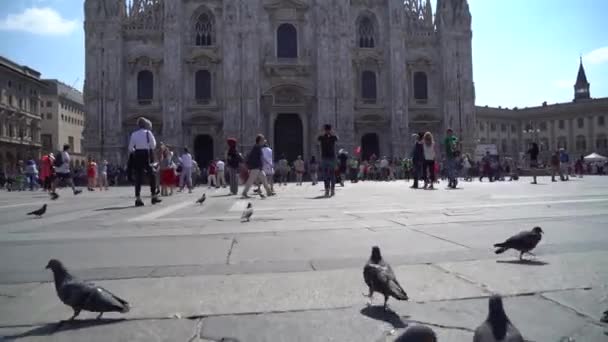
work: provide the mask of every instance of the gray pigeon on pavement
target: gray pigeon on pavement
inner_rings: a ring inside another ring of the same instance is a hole
[[[504,310],[502,299],[501,295],[494,295],[489,298],[489,311],[487,319],[475,330],[473,342],[523,342],[524,340],[521,334],[515,326],[511,323]]]
[[[388,309],[387,300],[391,296],[399,300],[408,300],[408,296],[397,280],[395,275],[390,265],[383,260],[379,247],[373,246],[370,258],[364,267],[363,272],[364,281],[369,288],[369,294],[365,296],[369,297],[369,303],[371,306],[372,297],[374,292],[378,292],[384,294],[384,310]]]
[[[128,302],[116,296],[109,291],[99,286],[89,283],[84,282],[71,275],[60,261],[52,258],[45,267],[53,272],[55,286],[57,294],[61,301],[72,308],[74,313],[70,320],[74,320],[82,310],[93,312],[99,312],[97,319],[101,318],[105,312],[116,312],[125,313],[130,310],[130,306]]]
[[[246,208],[243,212],[241,217],[241,221],[245,220],[245,221],[249,222],[251,217],[253,213],[252,203],[250,202],[249,202]]]
[[[41,208],[28,213],[26,214],[29,215],[34,215],[38,217],[40,217],[44,214],[45,214],[47,208],[47,204],[44,204]]]
[[[509,238],[505,241],[501,243],[494,244],[494,246],[499,248],[494,252],[499,255],[509,249],[514,249],[520,251],[520,259],[521,261],[524,254],[529,254],[533,256],[535,255],[529,252],[534,249],[540,241],[544,232],[541,228],[537,226],[530,231],[523,231]]]
[[[435,333],[429,326],[418,324],[413,325],[409,325],[406,329],[404,333],[395,340],[395,342],[437,342],[437,338]]]
[[[206,199],[206,194],[204,193],[201,198],[199,198],[196,202],[197,204],[201,204],[201,206]]]

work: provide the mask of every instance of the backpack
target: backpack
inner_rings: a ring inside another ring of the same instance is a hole
[[[53,164],[54,167],[61,167],[63,164],[63,157],[62,152],[58,152],[55,157]]]

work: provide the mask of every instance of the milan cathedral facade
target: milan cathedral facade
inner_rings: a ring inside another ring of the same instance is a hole
[[[159,140],[177,147],[189,146],[203,166],[210,158],[223,156],[226,137],[236,137],[244,150],[251,146],[257,133],[264,133],[279,159],[283,154],[292,161],[299,154],[306,158],[318,154],[317,137],[323,124],[331,123],[340,139],[339,146],[351,152],[361,145],[363,159],[371,155],[404,156],[409,154],[412,132],[431,131],[439,141],[447,127],[452,127],[468,151],[475,143],[475,126],[471,18],[467,0],[438,0],[435,16],[428,0],[85,0],[86,59],[85,103],[87,116],[85,133],[87,152],[117,162],[125,162],[127,140],[138,116],[148,117]]]

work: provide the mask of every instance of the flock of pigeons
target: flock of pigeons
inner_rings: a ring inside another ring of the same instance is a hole
[[[129,311],[131,307],[127,301],[115,295],[104,288],[89,282],[85,282],[70,274],[61,261],[53,259],[48,262],[46,268],[52,270],[57,295],[62,302],[73,309],[73,314],[69,321],[74,320],[82,310],[99,313],[98,320],[105,312],[116,312],[125,313]],[[387,302],[390,297],[400,300],[409,300],[406,292],[398,281],[392,268],[383,258],[379,247],[373,246],[369,259],[363,269],[363,278],[369,289],[368,294],[364,294],[368,299],[368,306],[372,305],[373,293],[378,292],[384,296],[384,310],[389,310]],[[502,341],[515,342],[524,341],[521,334],[510,321],[503,308],[502,298],[497,294],[489,298],[489,313],[487,319],[475,330],[474,342],[487,342]],[[534,255],[529,251],[535,248],[541,239],[543,232],[540,227],[535,227],[530,231],[525,231],[511,237],[503,242],[495,244],[497,254],[512,248],[520,252],[520,259],[526,254]],[[433,342],[437,340],[436,336],[432,329],[423,325],[411,325],[396,341],[402,342],[415,341]],[[251,202],[243,214],[243,220],[249,220],[253,212]],[[205,200],[205,194],[196,202],[202,204]],[[45,206],[39,210],[46,210]]]
[[[251,202],[249,202],[246,207],[241,216],[241,222],[249,222],[253,214],[253,207]],[[47,204],[44,204],[42,207],[36,210],[27,213],[27,215],[31,215],[35,216],[39,218],[43,216],[46,212],[47,208]],[[206,199],[206,195],[204,192],[203,195],[194,203],[202,205],[205,201]]]

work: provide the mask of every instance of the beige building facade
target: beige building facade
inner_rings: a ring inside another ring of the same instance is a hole
[[[20,65],[0,55],[0,172],[11,173],[15,171],[18,160],[39,159],[41,146],[40,134],[41,128],[40,108],[41,94],[46,84],[40,80],[40,72],[29,67]]]
[[[339,146],[351,152],[360,145],[364,159],[371,155],[404,156],[410,153],[413,132],[431,131],[438,141],[451,126],[469,149],[475,142],[475,122],[470,11],[466,0],[438,0],[434,15],[430,0],[190,0],[85,0],[86,77],[84,90],[87,118],[85,132],[87,151],[115,162],[126,162],[128,136],[135,127],[136,118],[141,115],[149,116],[158,139],[174,146],[189,146],[200,165],[224,154],[226,137],[236,137],[244,151],[251,146],[257,133],[265,134],[279,159],[283,154],[291,161],[299,154],[306,158],[318,154],[317,136],[324,123],[332,124],[340,139]]]
[[[595,152],[608,157],[608,97],[600,98],[590,98],[590,85],[587,80],[584,67],[581,61],[574,89],[573,101],[564,103],[550,104],[544,103],[538,107],[520,108],[506,108],[476,107],[477,142],[481,144],[495,144],[500,155],[519,157],[521,152],[526,152],[532,142],[536,142],[541,150],[541,158],[546,161],[552,153],[561,148],[566,149],[572,158]]]
[[[69,144],[71,148],[70,151],[73,161],[82,164],[86,158],[84,151],[84,140],[83,133],[85,125],[85,115],[83,97],[81,92],[55,79],[46,79],[42,81],[47,85],[42,92],[41,101],[41,140],[43,153],[54,152],[61,150],[64,144]]]

